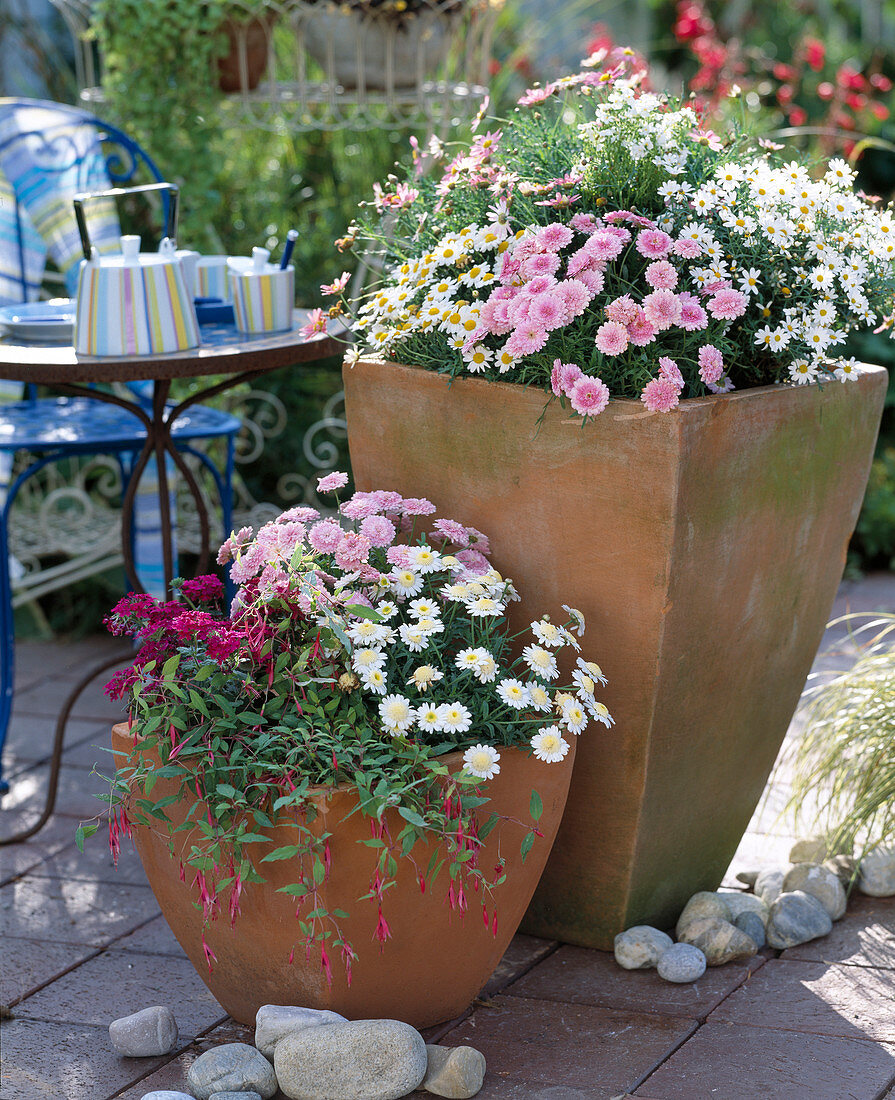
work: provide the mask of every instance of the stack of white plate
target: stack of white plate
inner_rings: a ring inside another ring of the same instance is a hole
[[[52,299],[52,300],[13,305],[0,308],[0,334],[23,343],[60,344],[72,344],[76,304],[74,299]]]

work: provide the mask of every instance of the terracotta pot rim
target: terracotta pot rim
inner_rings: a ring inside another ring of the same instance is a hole
[[[341,783],[335,786],[316,785],[308,788],[307,796],[314,798],[329,797],[339,793],[346,793],[358,790],[354,783]],[[450,767],[461,762],[464,752],[457,750],[434,758]],[[114,724],[112,728],[113,735],[133,737],[133,727],[126,720]],[[525,749],[521,746],[500,746],[500,753],[524,753]],[[140,739],[141,735],[138,733],[136,738]],[[527,753],[528,757],[533,753]]]
[[[689,410],[696,410],[725,402],[747,399],[754,396],[785,392],[822,392],[823,388],[817,381],[804,384],[780,383],[731,391],[726,394],[710,395],[682,399],[670,413],[652,413],[645,409],[639,399],[610,397],[609,406],[637,410],[637,415],[641,418],[656,416],[666,417],[687,415]],[[452,385],[460,384],[478,387],[494,387],[495,394],[533,391],[539,395],[548,396],[547,391],[543,391],[534,383],[522,384],[462,375],[454,378],[412,363],[405,363],[373,356],[362,356],[354,362],[343,361],[343,369],[351,370],[356,363],[374,366],[397,367],[441,378]],[[857,365],[865,373],[878,373],[887,369],[876,364],[862,362]],[[849,385],[837,381],[830,381],[824,384],[832,386]],[[580,420],[569,413],[569,422],[580,424]]]

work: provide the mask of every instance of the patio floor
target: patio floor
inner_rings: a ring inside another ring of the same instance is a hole
[[[827,938],[782,953],[766,950],[747,964],[713,969],[692,986],[666,984],[653,972],[624,972],[609,955],[518,935],[469,1015],[428,1032],[428,1041],[475,1046],[485,1054],[489,1068],[480,1100],[619,1100],[878,1100],[895,1095],[895,899],[855,898]],[[204,1050],[226,1041],[252,1041],[251,1030],[231,1022],[209,994],[162,919],[134,850],[125,845],[116,871],[101,839],[89,842],[83,855],[73,845],[77,819],[95,815],[101,781],[90,773],[95,762],[105,769],[109,723],[120,712],[103,698],[99,681],[82,696],[69,730],[57,812],[39,835],[24,843],[0,850],[0,922],[4,951],[0,988],[3,1010],[1,1100],[138,1100],[152,1089],[185,1089],[185,1067]],[[120,650],[120,642],[99,638],[71,644],[23,644],[18,647],[15,714],[5,759],[13,790],[2,801],[0,828],[6,836],[31,818],[42,800],[56,712],[82,668]],[[184,1037],[177,1051],[162,1058],[127,1060],[113,1054],[106,1031],[108,1021],[160,1002],[173,1008]],[[793,838],[777,815],[787,796],[785,771],[770,788],[732,864],[732,871],[784,862]],[[895,609],[895,576],[879,575],[843,585],[834,611]],[[830,629],[815,670],[841,669],[853,650],[841,629]],[[798,715],[787,739],[798,737]]]

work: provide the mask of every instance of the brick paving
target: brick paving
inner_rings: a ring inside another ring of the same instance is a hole
[[[715,968],[693,985],[665,984],[653,971],[623,972],[610,955],[519,935],[466,1017],[428,1030],[428,1041],[474,1045],[486,1055],[488,1068],[482,1100],[895,1100],[895,900],[855,897],[829,937],[780,953],[766,949],[748,963]],[[0,1100],[139,1100],[151,1089],[184,1089],[188,1064],[204,1050],[226,1041],[252,1041],[252,1031],[230,1020],[206,990],[161,916],[134,851],[125,846],[116,870],[102,842],[92,842],[81,855],[73,843],[77,820],[95,814],[102,783],[91,769],[108,770],[108,726],[119,713],[103,697],[99,681],[82,695],[68,733],[57,811],[40,835],[0,852],[0,929],[4,938],[0,998],[11,1016],[2,1022]],[[34,820],[42,800],[56,710],[83,666],[115,654],[115,642],[97,637],[77,644],[23,644],[18,647],[15,713],[4,763],[13,788],[0,809],[3,836]],[[153,1003],[170,1003],[181,1027],[178,1049],[161,1059],[121,1059],[109,1047],[107,1021]],[[725,883],[734,885],[733,870],[785,862],[794,829],[780,814],[789,790],[786,765],[780,767],[745,836]],[[879,575],[843,585],[834,612],[895,608],[895,576]],[[820,676],[845,666],[855,651],[843,628],[830,628],[814,671]],[[784,753],[801,731],[798,715],[787,737]]]

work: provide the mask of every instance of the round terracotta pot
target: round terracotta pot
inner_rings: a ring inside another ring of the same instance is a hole
[[[557,831],[567,796],[575,752],[575,738],[563,762],[546,766],[521,749],[501,749],[501,773],[486,785],[490,802],[479,811],[483,823],[493,811],[512,820],[500,822],[484,841],[479,859],[484,869],[505,860],[507,880],[496,889],[497,932],[484,925],[481,894],[472,893],[464,916],[446,904],[449,881],[446,867],[422,894],[412,864],[399,856],[396,885],[386,893],[382,909],[392,934],[381,950],[375,936],[378,914],[376,903],[360,899],[369,889],[377,851],[361,843],[371,838],[370,821],[357,812],[356,788],[346,786],[312,795],[319,814],[311,827],[315,832],[331,831],[331,873],[320,889],[321,903],[330,910],[343,909],[351,915],[340,923],[357,953],[350,988],[336,948],[327,948],[332,960],[332,984],[328,984],[317,947],[306,962],[294,899],[276,890],[297,880],[293,861],[258,863],[269,850],[296,842],[296,832],[287,826],[261,830],[271,842],[253,845],[253,855],[266,883],[245,885],[235,926],[231,928],[227,911],[228,893],[221,900],[222,915],[205,929],[205,940],[218,959],[209,972],[202,946],[203,919],[189,873],[186,884],[180,880],[180,855],[192,845],[189,832],[173,834],[174,854],[169,853],[167,829],[134,825],[134,840],[150,884],[171,929],[215,998],[235,1020],[252,1025],[258,1008],[268,1003],[330,1009],[353,1019],[394,1018],[422,1028],[455,1017],[467,1008],[501,959],[531,899]],[[523,864],[520,851],[533,788],[544,802],[538,837]],[[134,733],[123,722],[112,729],[112,745],[119,767],[134,743]],[[197,800],[184,790],[182,800],[166,810],[174,826],[185,820]],[[181,789],[164,777],[152,789],[156,800]],[[434,847],[418,843],[412,854],[424,871]],[[384,816],[393,837],[406,823],[391,809]]]
[[[612,400],[604,413],[586,427],[537,389],[467,377],[454,380],[411,366],[364,359],[343,370],[351,463],[357,490],[380,488],[432,499],[439,513],[488,533],[496,567],[517,582],[524,601],[509,608],[517,630],[544,612],[559,617],[562,603],[578,607],[586,614],[585,655],[601,664],[610,682],[600,693],[617,724],[583,737],[562,827],[523,929],[568,942],[609,949],[615,934],[636,923],[670,927],[693,892],[717,887],[758,802],[822,638],[866,485],[886,389],[887,371],[871,366],[855,383],[754,388],[721,396],[685,400],[670,414],[651,414],[636,400]]]
[[[228,93],[255,90],[266,72],[271,31],[276,18],[274,13],[261,18],[253,18],[245,23],[229,17],[221,27],[229,41],[229,52],[217,60],[219,90]],[[241,54],[243,41],[245,56],[245,84],[241,68]]]

